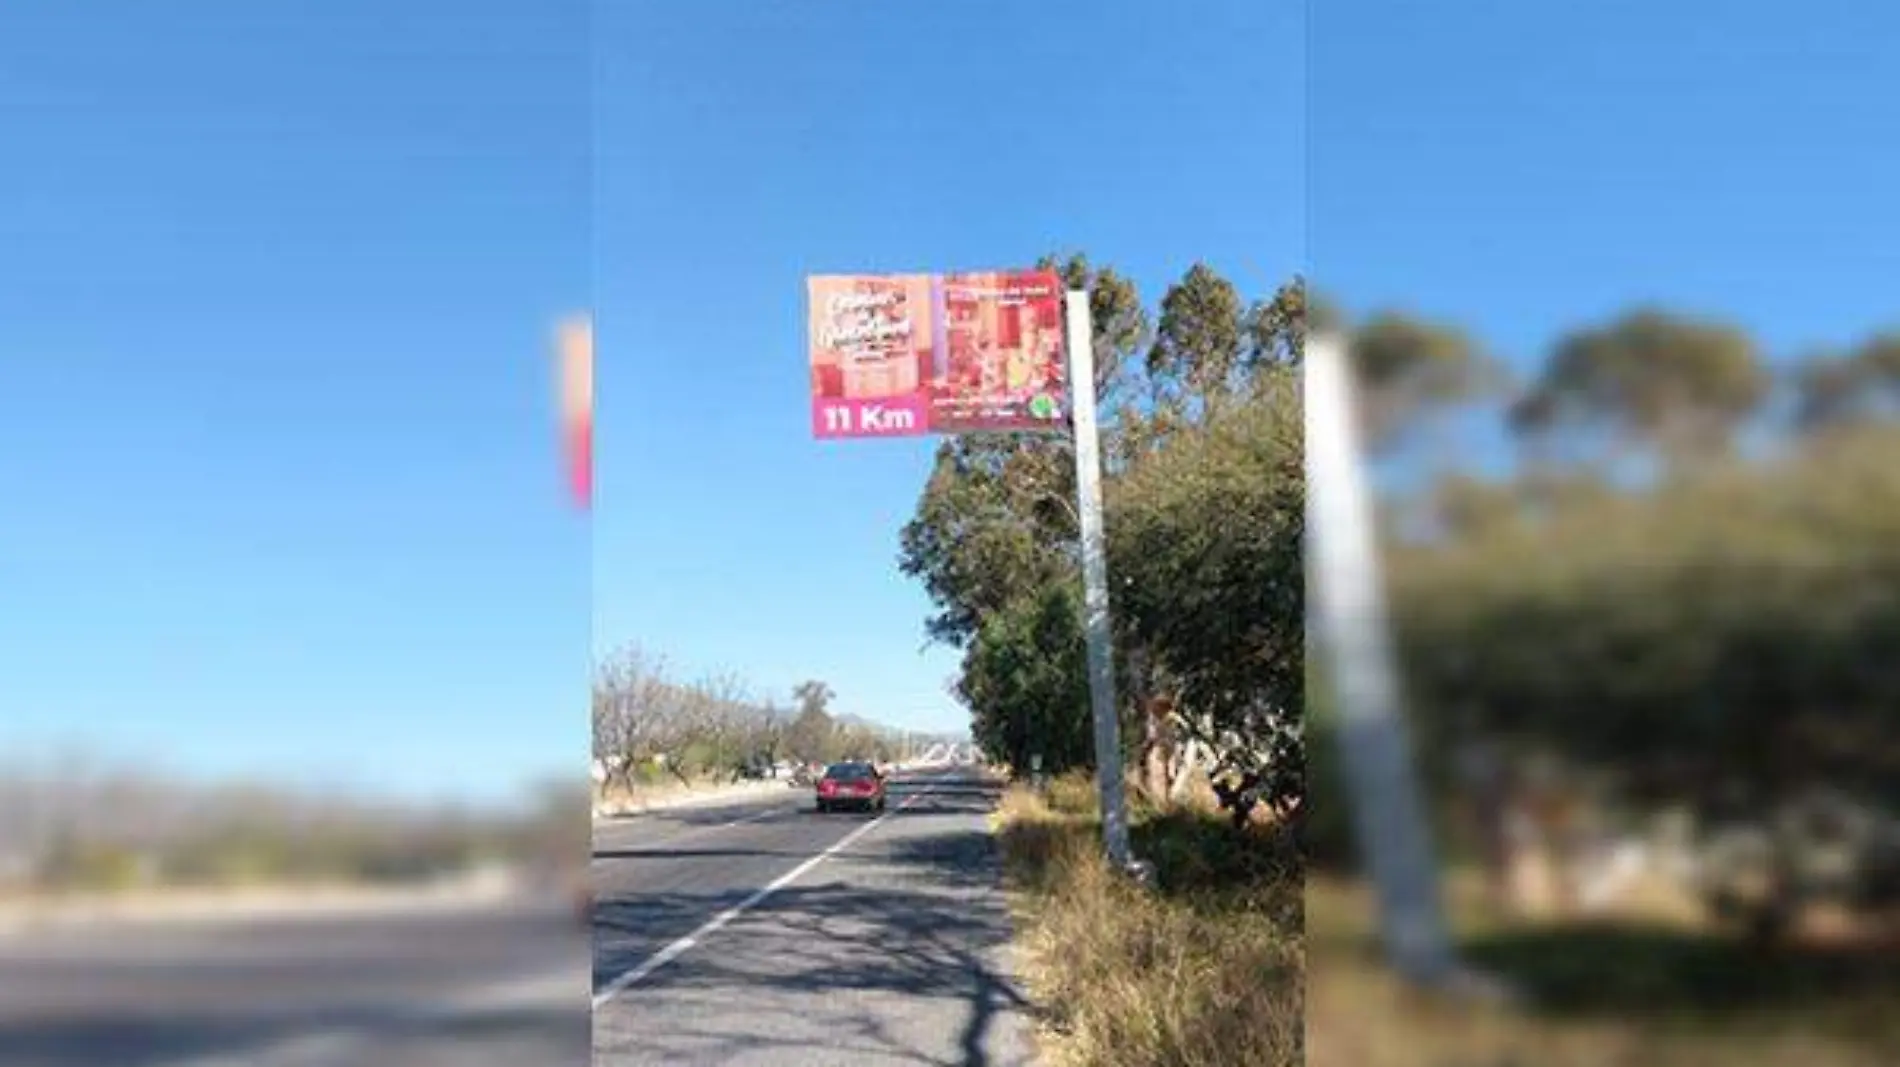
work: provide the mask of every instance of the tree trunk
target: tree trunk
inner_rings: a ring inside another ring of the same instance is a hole
[[[1456,758],[1467,799],[1471,825],[1494,906],[1502,910],[1511,906],[1513,899],[1513,809],[1501,754],[1489,745],[1476,741],[1461,747]]]
[[[1156,722],[1152,680],[1144,651],[1137,646],[1128,651],[1128,671],[1130,696],[1141,730],[1135,764],[1137,771],[1132,784],[1153,802],[1158,802],[1166,795],[1161,783],[1165,773],[1157,773],[1157,758],[1164,740]]]
[[[1197,739],[1190,737],[1180,747],[1177,759],[1177,764],[1173,772],[1173,781],[1169,799],[1176,804],[1186,800],[1189,785],[1193,782],[1193,774],[1198,768],[1201,762],[1201,746]]]
[[[1141,744],[1142,789],[1154,801],[1158,802],[1166,796],[1166,770],[1164,746],[1165,741],[1151,703],[1143,699],[1140,705],[1143,732]]]
[[[617,758],[608,765],[605,783],[611,792],[613,786],[617,783],[621,792],[630,794],[632,790],[632,772],[634,765],[634,761],[624,758]]]

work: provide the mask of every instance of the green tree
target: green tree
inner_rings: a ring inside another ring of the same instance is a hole
[[[1900,331],[1877,334],[1844,355],[1820,355],[1803,363],[1795,374],[1796,424],[1802,431],[1812,432],[1858,426],[1900,415]]]
[[[1163,296],[1155,342],[1146,356],[1145,373],[1153,391],[1152,402],[1155,411],[1173,422],[1197,417],[1210,405],[1218,404],[1234,393],[1237,381],[1253,368],[1242,360],[1247,351],[1242,344],[1249,325],[1241,298],[1232,283],[1199,262]]]
[[[1133,469],[1115,488],[1111,548],[1120,611],[1133,640],[1172,681],[1179,698],[1181,728],[1215,753],[1215,778],[1229,810],[1243,822],[1260,803],[1292,811],[1302,791],[1304,767],[1301,720],[1304,708],[1304,452],[1298,377],[1289,372],[1258,378],[1244,402],[1225,410]]]
[[[1642,308],[1621,316],[1607,325],[1575,331],[1560,340],[1539,377],[1515,404],[1510,418],[1521,435],[1531,442],[1580,444],[1612,463],[1642,449],[1676,470],[1728,452],[1739,427],[1760,408],[1773,385],[1751,337],[1733,326]]]
[[[827,713],[831,702],[835,697],[835,693],[828,684],[818,680],[807,680],[794,687],[793,692],[794,699],[801,714],[814,711],[821,713]]]
[[[800,762],[827,761],[834,753],[836,732],[834,723],[830,716],[821,709],[809,707],[797,714],[788,728],[786,739],[786,748]]]
[[[1076,590],[1067,582],[1034,587],[985,619],[973,641],[957,684],[958,694],[972,710],[972,728],[976,742],[989,759],[1008,764],[1020,772],[1030,770],[1033,756],[1041,756],[1044,769],[1053,773],[1093,765],[1085,653]]]
[[[1078,573],[1072,546],[1077,531],[1072,504],[1073,464],[1065,449],[1039,439],[968,435],[951,438],[939,446],[936,460],[913,517],[900,536],[900,570],[921,581],[937,610],[925,626],[932,640],[962,648],[972,639],[984,615],[1001,609],[1021,589],[1069,579]]]
[[[1274,505],[1244,518],[1265,517],[1264,543],[1235,518],[1221,494],[1236,485],[1250,507],[1251,477],[1281,470],[1283,437],[1298,438],[1297,372],[1307,296],[1299,278],[1251,306],[1209,266],[1195,265],[1163,295],[1159,328],[1152,330],[1131,284],[1074,256],[1057,266],[1072,286],[1087,286],[1095,319],[1098,393],[1108,406],[1104,429],[1113,553],[1121,537],[1120,484],[1139,482],[1143,537],[1213,549],[1223,562],[1197,569],[1175,543],[1155,558],[1118,557],[1112,567],[1115,596],[1139,607],[1144,623],[1119,626],[1128,692],[1148,692],[1163,673],[1193,698],[1178,718],[1222,753],[1222,781],[1236,789],[1229,801],[1241,815],[1276,789],[1270,774],[1296,775],[1298,700],[1250,678],[1242,696],[1223,689],[1216,676],[1236,678],[1260,661],[1246,658],[1224,669],[1211,662],[1237,647],[1217,634],[1260,636],[1300,645],[1304,618],[1289,604],[1248,599],[1237,583],[1287,563],[1298,573],[1298,530],[1279,522],[1285,493],[1301,493],[1300,484],[1273,480]],[[944,443],[901,543],[900,567],[922,582],[936,609],[926,624],[930,637],[965,651],[957,691],[971,711],[975,737],[987,755],[1022,768],[1039,751],[1052,768],[1092,763],[1085,661],[1082,651],[1072,445],[1058,438],[960,437]],[[1133,704],[1123,709],[1145,747],[1166,741],[1154,715],[1132,716]],[[1192,602],[1193,633],[1170,619],[1170,601]],[[1230,585],[1180,589],[1180,579]],[[1242,755],[1267,751],[1267,771]],[[1255,433],[1257,449],[1236,442]]]
[[[838,745],[838,726],[828,709],[836,694],[825,682],[809,679],[794,687],[793,696],[799,709],[786,730],[785,744],[794,757],[802,761],[830,761],[836,757]]]
[[[1294,368],[1301,363],[1309,329],[1307,285],[1303,277],[1297,276],[1280,287],[1269,300],[1254,302],[1245,316],[1245,350],[1242,364],[1250,371],[1268,364]]]
[[[1732,465],[1657,494],[1602,496],[1535,524],[1502,524],[1455,543],[1394,553],[1392,603],[1408,684],[1429,733],[1445,737],[1477,732],[1547,749],[1614,776],[1632,791],[1700,802],[1737,783],[1769,793],[1821,782],[1884,790],[1900,778],[1900,756],[1883,740],[1900,690],[1900,602],[1886,593],[1900,582],[1900,467],[1892,463],[1897,432],[1890,428],[1768,464]]]
[[[1056,270],[1069,290],[1087,292],[1090,303],[1098,401],[1111,417],[1131,399],[1125,395],[1131,366],[1152,337],[1150,321],[1133,282],[1109,268],[1095,268],[1080,253],[1064,257],[1048,256],[1039,261],[1039,269]]]
[[[1502,370],[1467,333],[1452,326],[1386,310],[1348,328],[1348,350],[1360,401],[1361,430],[1370,452],[1387,455],[1448,407],[1497,395],[1505,384]]]
[[[1078,532],[1074,508],[1073,447],[1067,439],[1029,435],[958,435],[941,443],[914,515],[900,534],[899,569],[922,583],[936,610],[925,626],[931,640],[964,649],[974,639],[983,616],[1001,609],[1021,590],[1053,582],[1079,580],[1079,566],[1073,546]],[[1111,269],[1093,267],[1084,256],[1044,257],[1039,266],[1059,272],[1068,288],[1087,291],[1091,307],[1098,396],[1107,407],[1111,429],[1118,410],[1129,411],[1129,370],[1152,333],[1134,285]]]

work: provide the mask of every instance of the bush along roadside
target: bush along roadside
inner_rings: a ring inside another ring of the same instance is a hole
[[[1132,811],[1131,842],[1137,853],[1155,865],[1155,885],[1147,890],[1110,871],[1100,854],[1099,816],[1086,778],[1057,779],[1045,793],[1013,786],[997,811],[997,830],[1017,914],[1025,977],[1046,1011],[1043,1043],[1050,1062],[1065,1067],[1269,1067],[1303,1062],[1303,923],[1300,867],[1294,845],[1268,826],[1238,830],[1218,813],[1194,807]]]

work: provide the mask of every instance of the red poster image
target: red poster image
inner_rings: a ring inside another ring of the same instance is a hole
[[[592,439],[593,435],[593,339],[590,319],[583,316],[567,320],[559,327],[556,346],[561,436],[566,460],[570,493],[576,505],[585,510],[591,508],[593,475]]]
[[[1052,432],[1066,429],[1066,359],[1061,330],[1063,287],[1055,272],[1023,271],[943,275],[819,276],[808,280],[813,432],[819,438],[914,435],[965,432]]]

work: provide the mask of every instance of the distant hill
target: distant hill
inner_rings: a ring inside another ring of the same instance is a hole
[[[838,714],[833,716],[835,722],[842,726],[866,729],[882,734],[908,734],[921,743],[968,744],[971,740],[967,731],[919,731],[891,725],[887,723],[852,714]]]
[[[834,712],[832,716],[834,723],[842,727],[866,729],[881,735],[908,734],[921,743],[970,744],[972,739],[967,731],[952,730],[944,731],[920,731],[903,727],[860,715]],[[792,722],[799,714],[795,707],[777,705],[761,709],[768,719],[784,724]]]

